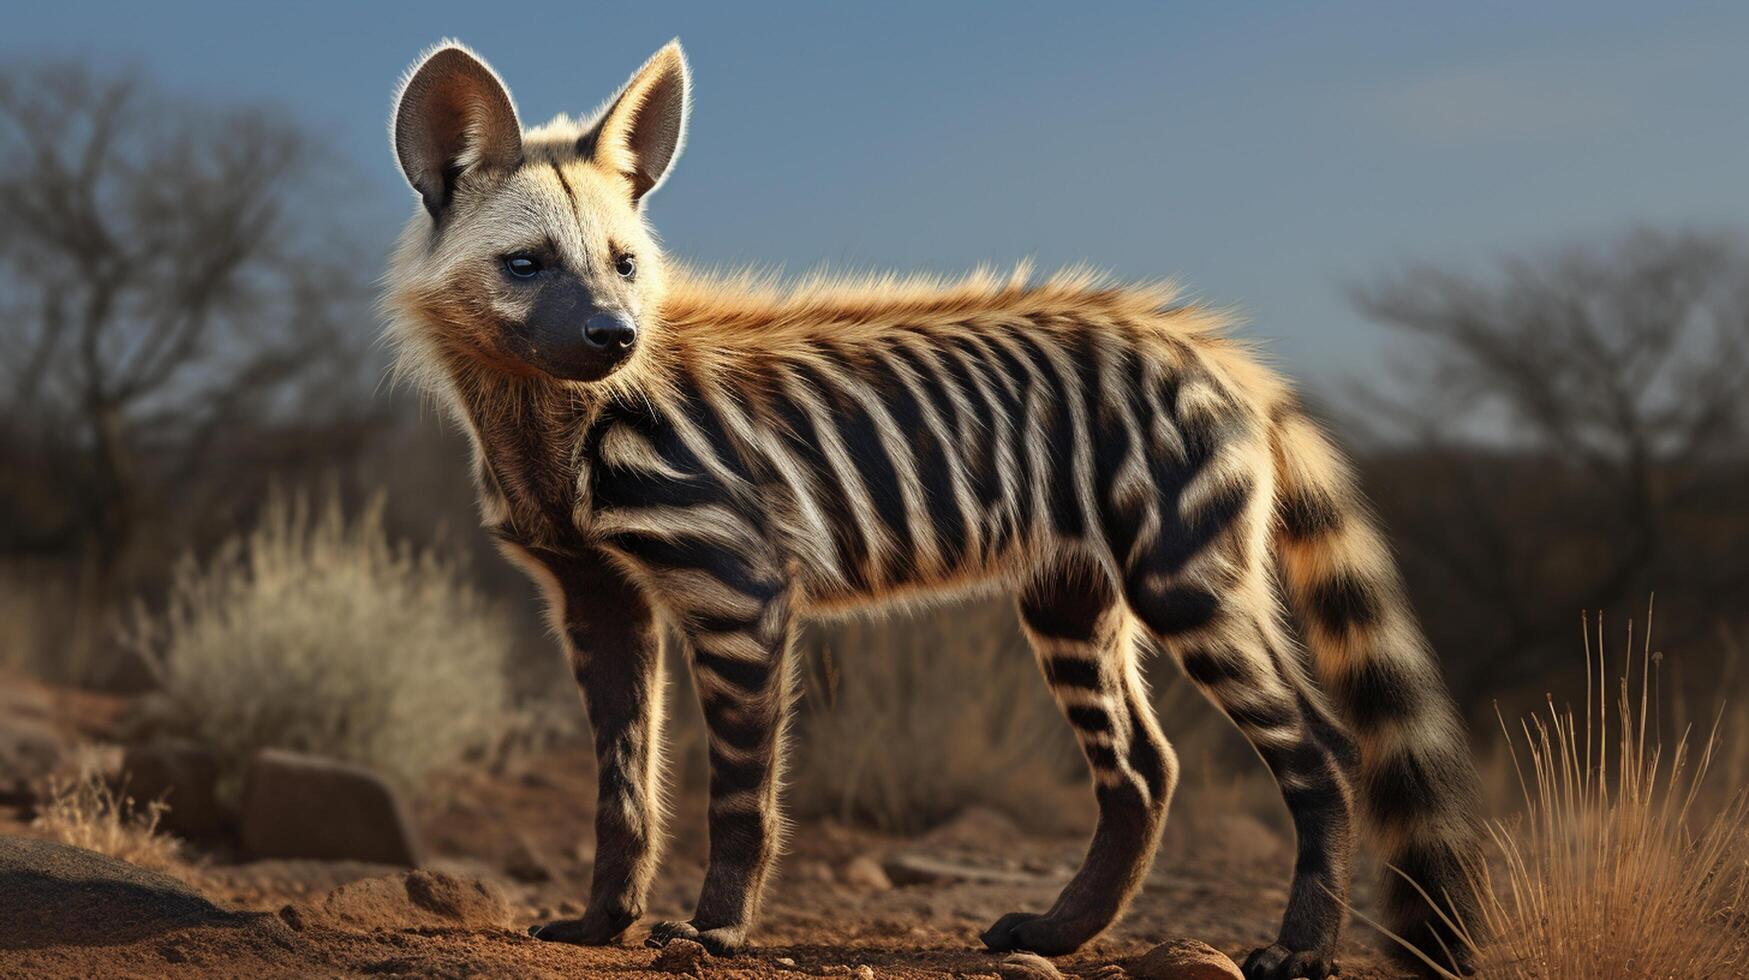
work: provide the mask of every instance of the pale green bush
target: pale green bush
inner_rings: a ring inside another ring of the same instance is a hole
[[[337,501],[316,508],[302,497],[270,501],[255,531],[232,540],[204,565],[188,558],[178,569],[163,612],[138,615],[129,639],[151,663],[163,690],[155,725],[219,749],[235,775],[256,749],[278,747],[320,753],[370,766],[405,785],[499,737],[508,723],[506,668],[513,633],[503,613],[470,585],[458,560],[390,541],[384,529],[381,497],[350,522]]]

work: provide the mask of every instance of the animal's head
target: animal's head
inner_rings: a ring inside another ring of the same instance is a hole
[[[401,168],[423,205],[407,229],[391,265],[389,303],[401,341],[418,354],[434,354],[510,375],[544,375],[572,381],[600,381],[636,358],[655,327],[663,285],[663,258],[642,213],[642,202],[661,184],[684,146],[690,75],[677,40],[659,50],[593,118],[577,122],[565,116],[524,132],[508,89],[485,61],[453,42],[437,46],[410,70],[398,94],[391,124],[393,146]]]

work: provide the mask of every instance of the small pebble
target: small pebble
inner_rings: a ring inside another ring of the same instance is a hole
[[[708,953],[702,945],[694,941],[685,939],[675,939],[667,942],[651,965],[653,969],[670,973],[697,977],[702,976],[702,965],[708,958]]]
[[[1005,980],[1061,980],[1063,975],[1050,960],[1032,953],[1018,952],[1005,957],[999,968],[999,975]]]

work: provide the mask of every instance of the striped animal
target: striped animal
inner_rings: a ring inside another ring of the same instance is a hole
[[[1164,649],[1250,740],[1278,781],[1297,831],[1298,857],[1280,935],[1247,960],[1249,978],[1326,977],[1344,918],[1357,803],[1396,873],[1385,879],[1386,922],[1434,957],[1468,963],[1441,917],[1473,911],[1464,869],[1475,851],[1475,779],[1459,720],[1348,468],[1281,380],[1224,331],[1221,317],[1158,286],[1120,287],[1095,277],[817,280],[794,284],[697,274],[666,262],[640,207],[668,174],[685,141],[690,79],[679,44],[665,46],[595,115],[525,130],[497,74],[464,47],[442,44],[407,74],[393,111],[393,149],[421,204],[393,256],[385,304],[404,367],[440,398],[472,439],[483,525],[544,588],[591,721],[600,764],[594,887],[582,917],[540,926],[538,937],[575,944],[613,942],[642,914],[662,840],[662,622],[682,635],[709,731],[709,867],[692,920],[655,925],[651,943],[686,937],[724,954],[744,945],[784,831],[778,800],[796,618],[990,588],[1011,589],[1043,672],[1090,763],[1100,816],[1084,864],[1048,911],[1005,914],[982,935],[989,948],[1065,955],[1108,928],[1137,890],[1156,850],[1179,767],[1152,713],[1137,658],[1144,637]],[[1309,659],[1283,626],[1282,599],[1297,614]]]

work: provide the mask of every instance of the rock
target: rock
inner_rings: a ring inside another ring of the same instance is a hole
[[[878,861],[867,855],[859,855],[843,866],[841,873],[842,880],[850,886],[871,891],[885,891],[893,888],[893,883],[889,876]]]
[[[1243,975],[1236,964],[1227,956],[1208,944],[1193,939],[1176,939],[1156,946],[1127,965],[1128,972],[1139,980],[1244,980]]]
[[[702,976],[704,963],[708,960],[708,953],[703,945],[695,941],[684,939],[675,939],[667,942],[652,963],[652,969],[663,972],[698,977]]]
[[[354,881],[334,889],[315,902],[286,910],[303,922],[318,922],[332,927],[357,932],[406,929],[441,928],[487,931],[511,930],[513,914],[504,892],[491,882],[433,871],[416,870]]]
[[[219,802],[216,789],[222,767],[218,754],[198,744],[178,741],[153,743],[128,748],[121,764],[127,794],[142,803],[161,799],[169,806],[159,823],[163,829],[187,837],[209,837],[225,832],[232,824],[234,815]]]
[[[957,882],[988,884],[1034,885],[1051,882],[1053,878],[1017,871],[988,868],[957,862],[946,861],[919,854],[900,854],[887,857],[880,865],[893,885],[943,884]]]
[[[855,967],[852,971],[851,975],[859,978],[859,980],[874,980],[875,974],[872,968],[869,965],[863,964]]]
[[[1014,821],[1000,811],[985,806],[970,806],[963,809],[953,818],[929,831],[924,838],[933,850],[942,847],[955,847],[985,850],[1004,847],[1021,833]]]
[[[1060,980],[1063,975],[1050,960],[1034,953],[1012,953],[1003,959],[998,969],[999,976],[1005,980]]]
[[[90,851],[46,840],[0,836],[0,935],[0,949],[28,949],[62,945],[72,940],[84,945],[101,946],[128,943],[171,930],[204,924],[234,924],[249,917],[222,909],[178,879]]]
[[[796,879],[827,884],[835,883],[838,879],[837,875],[831,865],[821,860],[814,859],[800,861],[794,864],[791,873]]]
[[[239,820],[243,849],[253,856],[361,861],[409,866],[420,865],[423,851],[403,800],[389,784],[369,769],[317,756],[270,749],[257,753],[247,772]]]
[[[556,876],[551,861],[541,847],[525,832],[517,832],[511,849],[504,861],[504,871],[515,880],[527,883],[538,883],[553,880]]]

